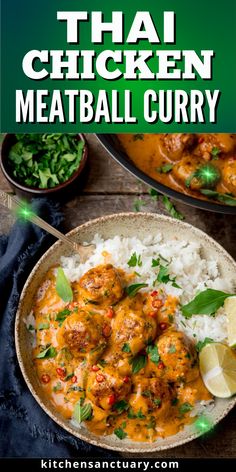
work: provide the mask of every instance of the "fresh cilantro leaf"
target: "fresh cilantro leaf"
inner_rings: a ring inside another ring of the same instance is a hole
[[[204,348],[202,347],[204,347],[208,344],[213,342],[215,341],[211,338],[206,337],[203,341],[198,341],[198,342],[195,347],[198,353],[199,352]]]
[[[129,405],[126,400],[121,400],[117,402],[113,405],[113,409],[116,410],[119,414],[123,412],[124,411],[126,411],[129,407]]]
[[[132,352],[131,351],[131,349],[129,343],[124,343],[123,348],[122,346],[122,351],[128,353]]]
[[[184,216],[179,212],[178,212],[173,204],[166,195],[163,195],[162,197],[162,201],[166,209],[170,215],[171,216],[174,218],[181,220],[185,219],[184,218]]]
[[[179,407],[179,411],[181,415],[186,413],[192,410],[193,408],[193,407],[190,403],[186,402],[184,403]]]
[[[131,256],[127,264],[128,264],[129,267],[135,267],[137,265],[139,267],[143,266],[142,265],[142,263],[141,256],[136,254],[136,252],[134,252]]]
[[[114,434],[121,440],[127,437],[127,433],[120,427],[121,428],[117,428],[114,430]]]
[[[148,345],[146,349],[147,354],[148,354],[150,359],[153,363],[157,365],[158,364],[160,360],[160,356],[158,352],[158,348],[157,345]]]

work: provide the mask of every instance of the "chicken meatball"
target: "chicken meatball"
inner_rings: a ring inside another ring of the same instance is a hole
[[[117,350],[122,352],[123,355],[135,355],[141,350],[155,337],[157,328],[156,320],[149,316],[145,316],[142,312],[140,313],[136,313],[132,311],[126,311],[125,309],[121,309],[117,314],[114,322],[113,329],[113,334],[114,342],[117,347]]]
[[[64,346],[68,347],[73,356],[77,358],[84,358],[89,353],[95,349],[97,349],[94,351],[100,354],[102,350],[106,345],[106,341],[102,333],[102,325],[94,315],[91,315],[87,312],[82,310],[78,313],[74,313],[66,318],[58,332],[57,336],[57,340],[60,346],[64,347]]]
[[[121,400],[126,398],[130,391],[131,387],[131,381],[127,377],[124,382],[124,378],[118,375],[114,368],[106,367],[102,370],[99,370],[95,372],[91,371],[87,383],[86,394],[87,398],[91,400],[95,404],[103,409],[108,410],[112,408],[115,403]]]
[[[183,333],[170,329],[160,336],[157,342],[158,351],[162,362],[164,366],[165,379],[170,382],[179,382],[184,381],[188,382],[198,377],[197,360],[196,352],[192,343],[186,337]]]
[[[83,275],[79,281],[79,293],[83,300],[89,302],[97,304],[102,304],[111,305],[116,303],[122,298],[123,294],[123,289],[122,285],[121,278],[118,271],[110,263],[105,265],[101,265],[91,269]]]
[[[214,153],[214,149],[221,153],[225,154],[231,152],[235,149],[236,145],[235,135],[226,133],[220,133],[216,134],[211,133],[207,134],[203,134],[199,136],[198,140],[199,144],[198,149],[198,154],[202,156],[203,158],[208,160],[212,155]]]
[[[228,159],[223,168],[222,174],[223,176],[223,181],[228,190],[235,196],[236,196],[236,159]]]
[[[182,183],[194,190],[201,188],[202,184],[199,178],[194,177],[194,173],[203,163],[204,165],[204,161],[196,157],[193,160],[193,157],[188,155],[188,156],[183,157],[179,162],[174,165],[173,170],[173,174],[176,178],[178,180]]]
[[[130,404],[134,413],[136,413],[141,410],[145,415],[154,411],[161,415],[169,411],[172,394],[171,390],[167,383],[162,380],[155,378],[149,378],[138,377],[135,381],[133,387],[134,393],[131,394]]]
[[[193,134],[179,133],[168,134],[170,133],[163,135],[162,144],[162,149],[164,153],[165,154],[172,160],[176,161],[180,159],[185,151],[189,151],[193,146],[196,141],[196,135]]]

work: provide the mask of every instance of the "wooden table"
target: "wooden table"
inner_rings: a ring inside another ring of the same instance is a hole
[[[161,202],[152,200],[148,193],[148,187],[140,182],[112,160],[107,153],[99,143],[94,135],[87,135],[90,149],[89,170],[87,181],[82,192],[70,201],[63,205],[65,220],[64,226],[66,231],[71,229],[91,219],[107,214],[132,211],[138,199],[141,211],[146,211],[167,214]],[[209,458],[216,457],[231,458],[236,456],[236,407],[215,429],[210,437],[199,439],[180,447],[160,453],[154,453],[153,457],[173,458],[190,457]],[[203,230],[217,241],[236,259],[236,217],[212,213],[196,209],[179,203],[175,206],[185,217],[186,221]],[[4,208],[0,206],[0,233],[7,233],[13,223],[13,218]],[[4,178],[0,173],[0,189],[9,191],[9,186]]]

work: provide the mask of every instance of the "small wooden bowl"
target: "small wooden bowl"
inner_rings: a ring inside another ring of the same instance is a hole
[[[8,157],[10,149],[17,142],[15,134],[7,134],[3,140],[0,158],[0,166],[4,175],[14,192],[20,197],[28,200],[37,197],[49,197],[55,199],[62,199],[66,196],[68,199],[68,195],[74,193],[83,179],[85,167],[87,162],[88,154],[88,146],[85,138],[83,134],[78,134],[78,140],[82,140],[85,144],[81,161],[77,169],[68,180],[54,187],[43,189],[25,185],[17,180],[13,175],[11,166],[10,166]]]

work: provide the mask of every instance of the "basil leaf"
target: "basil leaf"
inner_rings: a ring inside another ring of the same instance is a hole
[[[39,354],[35,357],[39,359],[46,358],[52,358],[56,356],[57,355],[57,351],[56,351],[55,347],[49,346],[48,347],[39,353]]]
[[[131,351],[131,349],[129,343],[124,343],[123,348],[122,346],[122,351],[128,353],[132,352]]]
[[[160,360],[160,356],[158,352],[158,347],[155,345],[149,345],[148,347],[147,345],[146,351],[149,356],[150,360],[155,364],[157,365],[158,364]]]
[[[118,438],[122,440],[123,439],[127,437],[127,433],[121,428],[116,428],[114,431],[114,433]]]
[[[235,295],[212,289],[206,289],[198,294],[192,301],[185,305],[181,307],[182,314],[186,319],[190,318],[194,315],[198,314],[213,315],[224,303],[225,299],[231,296]]]
[[[129,286],[125,289],[128,296],[133,297],[136,295],[139,290],[143,288],[148,287],[148,284],[142,283],[137,283],[139,284],[134,284]]]
[[[202,347],[204,347],[208,344],[213,342],[215,341],[211,338],[206,337],[203,341],[198,341],[198,342],[195,347],[198,353],[199,352],[204,348]]]
[[[134,374],[138,373],[141,369],[145,367],[147,362],[147,357],[144,355],[141,354],[136,356],[131,360],[132,368],[132,373]]]
[[[83,421],[91,419],[93,410],[91,404],[89,403],[82,404],[81,399],[76,403],[73,414],[74,419],[79,423],[82,423]]]
[[[219,148],[217,147],[213,147],[211,151],[211,155],[215,157],[215,156],[219,156],[217,155],[221,152]]]
[[[115,409],[119,414],[123,412],[124,411],[126,411],[129,407],[129,405],[127,401],[125,400],[121,400],[117,402],[113,405],[113,409]]]
[[[57,271],[56,284],[56,289],[57,293],[64,302],[71,302],[73,299],[73,293],[69,282],[65,275],[65,274],[62,268],[60,266]]]
[[[186,402],[184,403],[180,406],[179,411],[181,415],[186,413],[192,410],[193,408],[193,407],[190,403]]]

